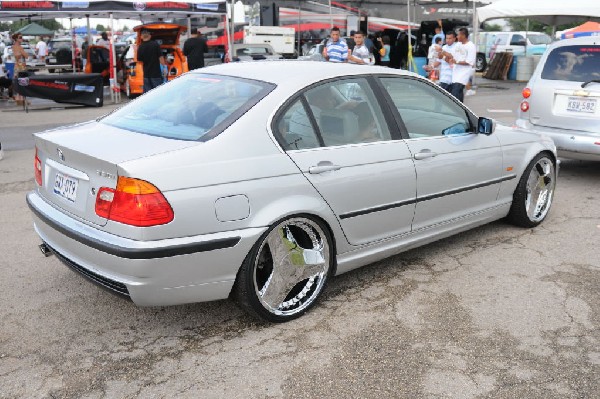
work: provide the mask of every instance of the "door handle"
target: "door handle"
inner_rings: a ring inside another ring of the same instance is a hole
[[[341,169],[341,166],[337,165],[335,165],[332,163],[328,161],[321,161],[315,166],[313,166],[309,167],[309,173],[312,174],[318,174]]]
[[[436,153],[431,151],[431,150],[426,149],[424,150],[423,150],[418,153],[414,154],[414,159],[418,160],[422,160],[435,157],[439,154]]]

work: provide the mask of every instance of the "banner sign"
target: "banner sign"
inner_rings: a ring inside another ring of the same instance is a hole
[[[66,103],[100,107],[103,106],[103,78],[101,74],[63,74],[61,75],[34,75],[26,77],[18,77],[13,80],[13,90],[23,96],[30,97],[49,99],[59,103]]]
[[[136,1],[27,1],[0,1],[0,11],[5,12],[25,13],[48,12],[53,12],[82,13],[86,12],[121,13],[153,13],[157,12],[166,13],[192,13],[196,12],[221,13],[225,13],[225,3],[220,2],[214,3],[203,3],[168,1],[161,2],[159,1],[148,2]]]

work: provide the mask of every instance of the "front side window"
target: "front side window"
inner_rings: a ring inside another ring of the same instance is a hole
[[[381,78],[384,88],[390,96],[404,123],[410,138],[417,138],[443,136],[468,133],[472,130],[470,121],[465,110],[448,96],[428,84],[415,79],[405,78]]]
[[[529,35],[528,38],[530,42],[534,45],[551,44],[553,39],[549,36],[545,34],[536,34],[534,35]]]
[[[514,34],[512,37],[510,45],[524,45],[525,43],[525,37],[519,34]]]
[[[574,45],[572,46],[564,46],[553,49],[546,59],[541,75],[542,79],[551,80],[558,80],[578,82],[585,82],[596,79],[600,79],[600,45]]]
[[[211,74],[187,74],[164,85],[148,93],[101,120],[101,122],[118,128],[151,135],[182,140],[206,140],[212,138],[234,120],[238,118],[273,89],[274,85],[263,82]]]

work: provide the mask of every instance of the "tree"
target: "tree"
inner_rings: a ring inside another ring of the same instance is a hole
[[[529,31],[538,32],[543,32],[548,34],[552,34],[552,26],[530,19],[529,22]],[[512,30],[517,31],[526,31],[527,22],[527,18],[512,18],[508,20]],[[582,21],[559,25],[556,26],[556,31],[560,31],[578,26],[586,20],[582,20]]]
[[[57,21],[55,19],[37,20],[22,19],[18,21],[6,22],[0,23],[0,31],[7,31],[15,32],[25,26],[32,22],[34,22],[50,30],[56,31],[57,30],[65,28]]]
[[[130,29],[126,24],[121,30],[124,32],[128,32]]]
[[[107,30],[106,29],[103,24],[97,24],[96,26],[96,30],[99,32],[103,32]]]
[[[498,24],[483,23],[483,30],[489,32],[502,31],[502,26]]]

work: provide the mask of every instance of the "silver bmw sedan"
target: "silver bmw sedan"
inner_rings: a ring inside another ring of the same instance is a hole
[[[56,255],[69,267],[94,282],[143,306],[172,305],[234,297],[242,307],[260,318],[276,322],[294,319],[315,305],[330,277],[502,217],[520,226],[531,228],[545,220],[552,202],[557,172],[556,149],[551,139],[480,118],[443,90],[414,74],[389,68],[294,61],[222,64],[189,73],[150,92],[109,115],[94,121],[35,134],[34,172],[37,186],[27,197],[44,255]]]

